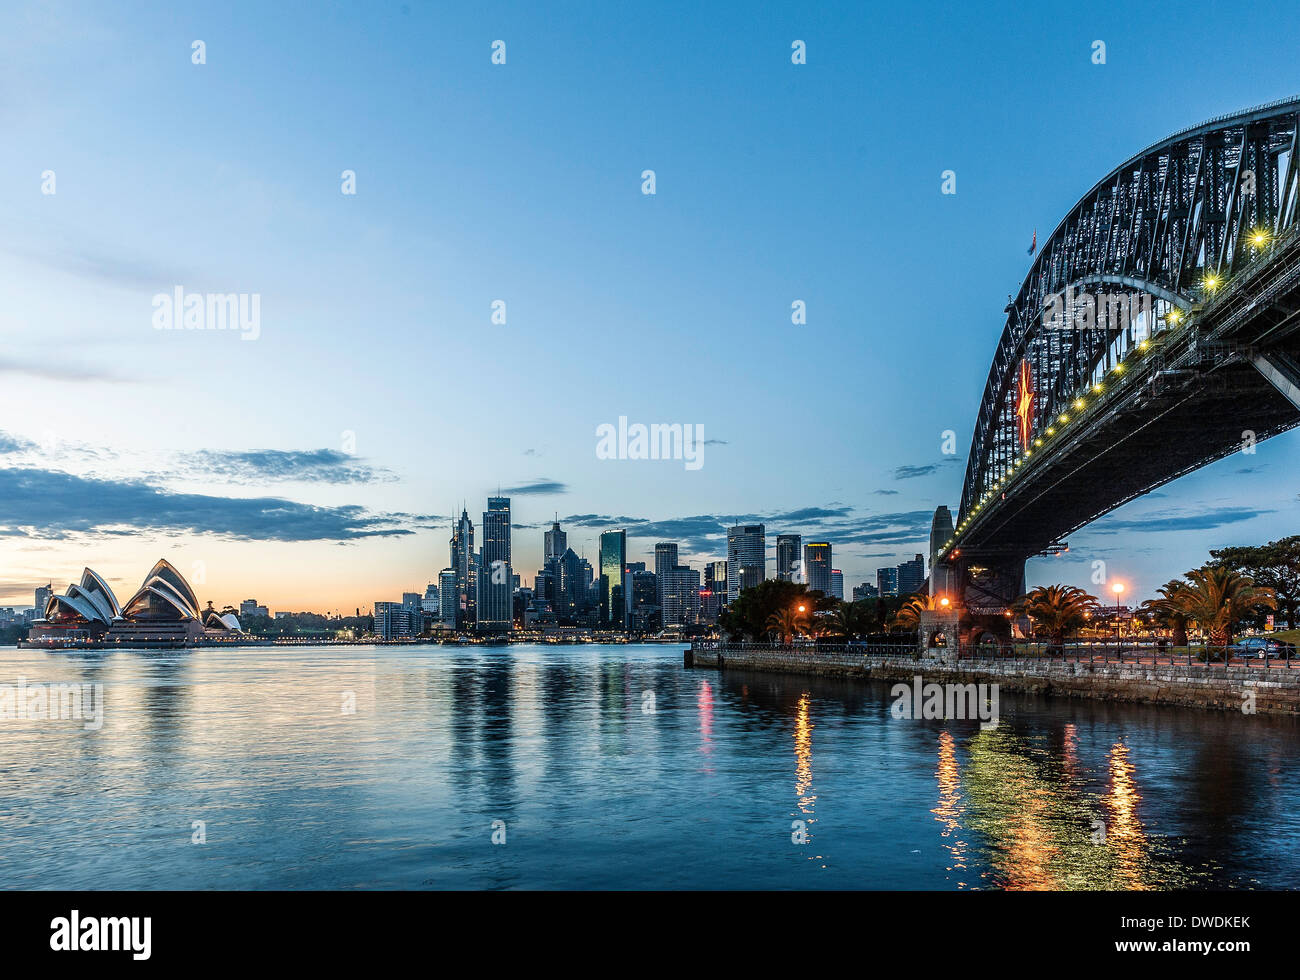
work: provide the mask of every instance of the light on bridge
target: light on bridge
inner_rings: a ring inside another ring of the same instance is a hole
[[[1065,424],[1069,422],[1069,416],[1065,414],[1060,415],[1058,420],[1061,424]]]
[[[1202,282],[1204,289],[1208,292],[1214,292],[1222,283],[1222,278],[1215,273],[1209,273],[1204,278]]]
[[[1048,427],[1045,433],[1049,436],[1053,436],[1055,433],[1055,429],[1052,427]]]
[[[1183,314],[1181,310],[1177,308],[1173,308],[1167,315],[1167,319],[1170,323],[1177,324],[1181,322],[1183,318]]]
[[[1269,235],[1265,230],[1257,229],[1252,232],[1250,239],[1251,243],[1257,247],[1263,247],[1268,241]]]
[[[1103,392],[1105,387],[1100,383],[1098,383],[1093,386],[1093,392],[1099,394]]]

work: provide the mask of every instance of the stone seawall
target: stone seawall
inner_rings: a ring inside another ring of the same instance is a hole
[[[1059,697],[1084,698],[1240,711],[1253,693],[1255,713],[1300,716],[1300,669],[1205,665],[1165,665],[1017,660],[962,659],[952,663],[933,658],[818,651],[794,648],[723,647],[719,648],[694,648],[686,654],[694,666],[828,676],[910,683],[915,676],[941,683],[997,683],[1004,690]]]

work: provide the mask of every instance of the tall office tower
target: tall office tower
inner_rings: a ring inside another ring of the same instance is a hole
[[[699,616],[699,622],[704,625],[716,625],[718,621],[722,599],[725,594],[725,587],[721,593],[706,587],[700,589],[699,596],[700,607]]]
[[[661,591],[663,597],[662,620],[665,627],[674,626],[694,625],[698,621],[699,613],[700,579],[699,572],[687,566],[678,566],[664,572],[664,580]]]
[[[678,545],[674,542],[657,542],[655,546],[654,571],[656,576],[659,592],[657,601],[659,605],[663,607],[663,591],[664,573],[678,566]]]
[[[818,591],[828,598],[831,594],[832,548],[828,542],[810,542],[804,546],[804,571],[805,579],[809,591]]]
[[[544,562],[549,559],[562,557],[567,548],[567,533],[561,529],[557,519],[552,525],[551,529],[544,532]]]
[[[458,606],[457,579],[455,568],[447,568],[439,572],[439,604],[440,619],[446,624],[455,625]]]
[[[482,534],[482,566],[480,570],[477,621],[478,628],[491,631],[508,631],[513,625],[511,550],[510,499],[505,497],[488,497],[488,509],[483,513]]]
[[[450,564],[455,573],[456,611],[454,623],[457,630],[472,628],[476,621],[477,573],[477,563],[474,548],[474,528],[464,508],[461,519],[454,527],[450,545]]]
[[[604,627],[620,629],[625,625],[624,608],[626,552],[626,533],[622,529],[602,533],[600,537],[599,558],[600,584],[599,598],[600,610],[600,624]]]
[[[34,618],[39,619],[45,617],[45,609],[53,593],[52,582],[44,586],[37,587],[34,594],[35,604]]]
[[[897,586],[899,595],[904,596],[912,595],[920,590],[925,580],[925,561],[923,555],[917,553],[913,560],[902,563],[898,566]]]
[[[706,563],[704,573],[704,588],[718,597],[719,604],[725,602],[727,594],[727,561],[719,560]]]
[[[877,587],[867,582],[864,582],[852,589],[852,599],[856,602],[864,599],[877,597],[879,592]]]
[[[660,608],[658,604],[658,594],[657,577],[655,573],[644,570],[638,570],[631,573],[629,592],[631,597],[629,628],[639,632],[653,632],[660,628]]]
[[[931,574],[930,595],[937,596],[953,593],[955,584],[955,567],[949,563],[937,561],[938,552],[954,534],[954,524],[952,515],[947,506],[941,505],[936,509],[932,522],[929,545],[929,555]]]
[[[421,630],[416,624],[419,620],[419,610],[414,612],[403,603],[376,601],[374,605],[374,631],[382,640],[416,637]]]
[[[806,575],[801,579],[796,577],[800,571],[801,535],[795,534],[778,535],[776,547],[777,579],[785,582],[806,581]]]
[[[765,579],[766,558],[765,553],[765,525],[759,524],[735,526],[728,529],[727,587],[728,602],[733,602],[741,590],[754,587]]]
[[[634,573],[640,571],[647,571],[645,562],[629,562],[625,568],[625,574],[629,576]]]
[[[547,566],[553,581],[554,596],[551,600],[552,608],[558,620],[566,623],[574,619],[585,603],[586,582],[584,578],[581,559],[572,549],[568,547],[559,559],[552,559]]]
[[[880,597],[892,597],[899,595],[898,571],[897,567],[877,568],[877,589]]]
[[[832,569],[831,574],[831,595],[842,602],[844,598],[844,583],[842,570],[836,569]]]
[[[434,618],[439,618],[441,610],[438,583],[429,583],[426,588],[426,591],[421,601],[421,607],[422,611],[429,614]]]

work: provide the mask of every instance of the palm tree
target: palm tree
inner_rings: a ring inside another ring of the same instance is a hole
[[[1255,587],[1252,579],[1226,567],[1208,565],[1187,573],[1187,583],[1179,588],[1172,598],[1188,622],[1193,622],[1204,632],[1211,646],[1225,648],[1231,643],[1234,625],[1254,608],[1277,609],[1277,599],[1272,589]]]
[[[1158,625],[1172,630],[1174,647],[1186,646],[1188,642],[1187,631],[1188,616],[1182,611],[1177,599],[1178,592],[1186,587],[1186,583],[1176,578],[1158,589],[1159,597],[1142,602],[1140,609],[1151,616]]]
[[[849,603],[841,602],[831,615],[825,618],[824,627],[827,635],[851,639],[867,630],[867,617],[866,610],[856,603]]]
[[[1036,587],[1020,598],[1014,606],[1019,614],[1028,615],[1034,623],[1036,630],[1047,634],[1053,647],[1062,647],[1067,634],[1077,631],[1098,606],[1098,599],[1081,589],[1071,586],[1052,585]]]
[[[918,629],[920,625],[920,613],[924,611],[933,611],[943,608],[940,600],[933,596],[916,594],[909,598],[900,608],[887,625],[891,632],[896,630],[909,631]]]
[[[804,627],[803,615],[796,609],[787,607],[778,610],[769,616],[765,626],[769,631],[779,633],[783,644],[790,644],[794,635],[802,631]]]

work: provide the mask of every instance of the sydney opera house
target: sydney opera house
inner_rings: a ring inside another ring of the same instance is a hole
[[[85,569],[79,584],[70,585],[64,594],[51,596],[44,610],[44,618],[34,622],[25,646],[38,647],[103,646],[187,647],[207,641],[231,640],[243,636],[238,619],[233,613],[220,613],[210,607],[201,611],[194,591],[182,575],[166,560],[159,560],[149,572],[140,588],[124,605],[120,603],[105,580],[90,568]]]

